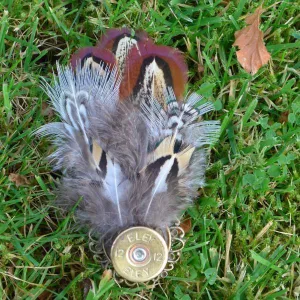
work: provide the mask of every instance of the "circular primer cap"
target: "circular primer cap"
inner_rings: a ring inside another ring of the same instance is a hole
[[[145,227],[132,227],[120,233],[115,240],[111,249],[111,258],[114,268],[118,275],[131,282],[146,282],[158,276],[162,272],[166,265],[168,260],[168,247],[163,237],[155,230]]]

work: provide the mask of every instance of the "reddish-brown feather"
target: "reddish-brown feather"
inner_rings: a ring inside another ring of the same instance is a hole
[[[102,63],[109,66],[118,65],[120,73],[123,77],[120,89],[120,98],[123,100],[141,94],[147,95],[152,92],[161,103],[165,102],[163,98],[163,90],[168,87],[173,88],[177,100],[181,100],[183,97],[185,86],[187,82],[187,66],[181,53],[177,50],[171,47],[155,45],[152,40],[148,38],[147,34],[143,31],[136,31],[133,37],[129,28],[122,28],[120,29],[109,29],[103,36],[95,47],[86,47],[81,49],[71,56],[71,64],[74,70],[79,61],[83,67],[85,62],[95,65]],[[153,62],[156,64],[151,73],[149,72],[150,66]],[[128,37],[133,40],[134,46],[128,39]],[[146,76],[146,70],[148,70],[148,76]]]
[[[82,66],[88,58],[92,58],[94,62],[99,64],[102,63],[105,65],[112,67],[116,64],[116,60],[114,55],[108,50],[104,48],[94,47],[88,47],[80,49],[78,51],[71,56],[71,65],[74,70],[79,62]]]
[[[177,98],[179,100],[183,99],[184,90],[188,79],[187,74],[188,68],[181,53],[176,49],[165,46],[159,46],[152,43],[154,42],[150,41],[143,41],[138,43],[138,47],[132,48],[127,58],[127,63],[125,68],[124,77],[121,84],[121,89],[120,91],[121,99],[126,99],[133,94],[136,94],[138,89],[142,86],[141,80],[143,80],[145,74],[143,74],[145,66],[156,60],[156,62],[160,61],[159,72],[153,75],[156,76],[161,80],[165,81],[167,87],[172,87]],[[163,73],[163,78],[161,78],[161,73]]]

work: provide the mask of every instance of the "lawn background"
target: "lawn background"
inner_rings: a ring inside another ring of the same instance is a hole
[[[300,108],[299,87],[299,48],[300,44],[299,21],[299,3],[292,1],[161,1],[100,1],[1,0],[0,5],[0,242],[0,299],[81,299],[88,293],[88,299],[159,299],[298,299],[300,292],[299,261],[299,202],[299,140]],[[156,43],[179,48],[184,54],[189,67],[189,90],[196,91],[215,103],[216,111],[207,118],[222,120],[220,141],[212,149],[207,175],[207,187],[201,190],[194,206],[185,213],[192,219],[192,225],[180,263],[154,290],[137,288],[120,288],[111,280],[101,279],[103,271],[89,250],[87,234],[73,230],[73,215],[62,218],[52,206],[54,182],[58,179],[44,158],[53,151],[48,142],[35,139],[31,133],[42,125],[57,119],[47,104],[47,97],[39,86],[40,75],[52,81],[57,59],[63,66],[79,47],[94,45],[107,28],[124,26],[146,30]],[[261,27],[267,47],[273,58],[254,76],[247,74],[236,61],[236,48],[232,46],[235,32],[245,26],[244,16],[253,12],[261,4],[264,8]],[[10,174],[20,174],[19,181],[15,182]]]

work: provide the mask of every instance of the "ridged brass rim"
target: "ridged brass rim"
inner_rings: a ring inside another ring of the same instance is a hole
[[[113,243],[110,256],[114,269],[119,276],[131,282],[147,282],[150,280],[155,278],[162,273],[166,266],[168,261],[169,249],[165,240],[159,232],[147,227],[132,227],[119,234]]]
[[[173,270],[175,264],[179,261],[181,254],[183,248],[185,243],[184,236],[185,234],[183,230],[180,226],[180,222],[179,222],[170,227],[164,230],[158,229],[157,231],[152,229],[153,231],[158,233],[164,240],[167,246],[167,263],[161,273],[151,279],[147,281],[137,281],[120,276],[116,270],[113,270],[113,276],[116,283],[120,286],[131,286],[133,287],[138,285],[141,283],[148,285],[155,285],[159,282],[159,278],[163,278],[167,276],[169,271]],[[112,260],[110,255],[106,251],[104,245],[99,244],[98,240],[93,238],[94,234],[92,231],[89,231],[89,247],[93,254],[94,259],[100,263],[104,269],[110,268],[113,260]],[[123,234],[121,232],[119,235]]]

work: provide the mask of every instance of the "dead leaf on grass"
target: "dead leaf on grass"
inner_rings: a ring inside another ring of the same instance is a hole
[[[29,183],[29,182],[25,176],[18,174],[12,173],[9,175],[9,179],[12,183],[13,181],[17,187],[25,185],[28,185]]]
[[[191,230],[192,226],[192,222],[190,218],[186,218],[188,219],[183,220],[180,225],[180,227],[185,231],[183,232],[187,233]]]
[[[238,46],[240,50],[237,51],[237,58],[239,62],[242,66],[247,72],[252,74],[256,74],[260,67],[268,63],[271,56],[270,55],[265,46],[263,39],[263,32],[259,29],[260,21],[260,17],[263,11],[262,7],[258,7],[254,13],[246,17],[245,22],[249,25],[244,28],[240,30],[235,33],[235,37],[236,39],[233,45]]]

